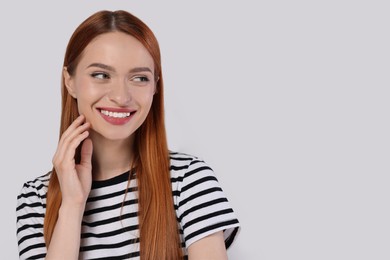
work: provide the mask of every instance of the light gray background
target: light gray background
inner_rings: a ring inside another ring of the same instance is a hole
[[[66,44],[75,27],[90,14],[101,9],[125,9],[143,19],[154,31],[161,44],[166,92],[166,115],[170,148],[201,156],[213,167],[243,227],[237,241],[229,251],[230,259],[248,260],[321,259],[390,259],[389,160],[389,71],[389,1],[191,1],[74,1],[2,1],[0,5],[1,46],[0,50],[1,98],[1,204],[1,259],[17,259],[17,244],[15,236],[15,213],[16,197],[24,182],[49,171],[58,139],[60,98],[60,71]]]

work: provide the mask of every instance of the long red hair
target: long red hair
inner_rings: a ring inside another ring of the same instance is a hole
[[[173,204],[169,167],[169,154],[165,129],[164,116],[163,89],[163,81],[161,67],[161,57],[158,43],[153,33],[140,19],[125,11],[100,11],[87,18],[73,33],[67,47],[63,65],[72,76],[85,48],[94,38],[104,33],[115,31],[123,32],[134,37],[146,47],[154,61],[154,73],[157,81],[156,92],[150,111],[145,121],[135,133],[134,147],[128,147],[133,150],[135,155],[134,163],[138,186],[140,246],[140,253],[141,259],[180,259],[182,254],[176,217]],[[57,220],[62,198],[59,184],[55,169],[53,168],[50,179],[47,195],[46,213],[44,223],[44,234],[46,245],[49,246]],[[60,136],[79,115],[76,101],[68,92],[64,84],[64,80],[62,77],[62,108],[60,132]],[[80,158],[80,150],[77,149],[75,159],[78,164]]]

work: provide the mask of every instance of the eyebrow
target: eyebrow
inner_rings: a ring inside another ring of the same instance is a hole
[[[95,67],[96,67],[110,71],[115,72],[115,70],[112,66],[100,63],[92,63],[86,68]],[[134,68],[133,68],[128,72],[132,73],[145,72],[149,72],[153,74],[152,70],[148,67],[136,67]]]

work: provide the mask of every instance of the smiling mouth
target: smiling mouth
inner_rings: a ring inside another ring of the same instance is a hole
[[[103,115],[112,118],[127,118],[131,116],[136,112],[135,110],[133,111],[126,109],[112,109],[98,108],[98,111]]]
[[[113,112],[105,110],[101,109],[103,110],[100,110],[100,114],[101,113],[104,115],[115,118],[124,118],[128,117],[133,113],[129,112]]]

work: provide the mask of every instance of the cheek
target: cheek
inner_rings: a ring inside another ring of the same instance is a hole
[[[144,89],[145,90],[139,91],[135,91],[132,93],[131,93],[133,101],[135,101],[141,106],[145,108],[151,107],[150,106],[153,101],[154,94],[153,91]]]
[[[79,113],[86,114],[88,113],[88,109],[98,100],[100,95],[101,95],[97,90],[97,88],[92,85],[86,80],[81,80],[79,81],[78,81],[76,86],[77,102]]]
[[[100,98],[105,95],[105,89],[100,86],[97,86],[86,79],[77,82],[76,89],[77,98],[79,101],[79,103],[91,103],[98,100]]]
[[[145,96],[142,98],[142,103],[144,107],[147,111],[149,111],[151,106],[153,102],[153,99],[154,95],[152,94]]]

